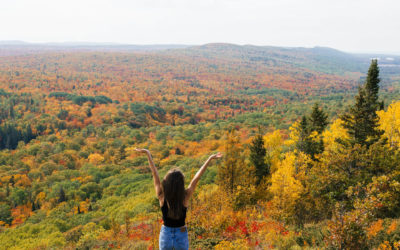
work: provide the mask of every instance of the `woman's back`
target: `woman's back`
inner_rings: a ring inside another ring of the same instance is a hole
[[[170,218],[169,215],[170,209],[167,201],[163,198],[161,208],[162,212],[164,225],[163,224],[160,232],[159,243],[160,250],[174,249],[179,250],[185,250],[189,249],[189,245],[187,228],[185,225],[185,221],[186,217],[187,207],[183,206],[178,210],[180,211],[176,219]]]
[[[185,222],[186,216],[187,208],[183,206],[182,209],[182,211],[180,217],[177,219],[169,218],[168,215],[168,206],[167,202],[164,201],[164,203],[162,207],[161,206],[163,221],[164,221],[164,225],[170,227],[181,227],[185,226]]]

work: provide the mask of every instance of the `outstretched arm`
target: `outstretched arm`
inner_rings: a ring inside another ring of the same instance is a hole
[[[136,148],[135,150],[142,153],[146,153],[147,157],[148,157],[149,165],[150,168],[153,176],[154,184],[156,193],[158,198],[161,199],[163,196],[162,188],[161,187],[161,183],[159,177],[158,172],[154,164],[150,151],[146,149],[138,149]]]
[[[187,194],[185,200],[188,201],[194,192],[197,185],[197,184],[207,168],[211,160],[222,157],[222,155],[219,151],[217,154],[211,155],[198,171],[191,181],[189,185],[187,190]]]

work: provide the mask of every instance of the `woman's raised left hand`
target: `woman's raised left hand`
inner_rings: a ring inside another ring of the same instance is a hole
[[[147,149],[143,149],[135,148],[135,151],[142,153],[145,153],[150,154],[150,151]]]

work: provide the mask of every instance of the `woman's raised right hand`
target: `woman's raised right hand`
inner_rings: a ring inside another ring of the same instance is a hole
[[[210,158],[213,159],[221,158],[223,156],[221,152],[218,152],[218,153],[211,155]]]

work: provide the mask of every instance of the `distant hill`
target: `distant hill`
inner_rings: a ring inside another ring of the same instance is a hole
[[[31,43],[20,41],[0,41],[0,55],[22,54],[31,53],[36,53],[46,51],[61,51],[65,50],[70,51],[121,51],[125,52],[134,51],[151,51],[171,49],[176,49],[189,47],[191,45],[167,44],[141,45],[110,43],[75,42],[49,43]],[[7,53],[4,51],[7,50]]]
[[[250,73],[256,75],[268,71],[280,74],[289,74],[294,75],[300,72],[308,71],[308,75],[313,72],[331,75],[350,76],[355,80],[365,73],[372,58],[379,58],[379,63],[381,70],[381,77],[384,79],[400,75],[400,55],[366,54],[353,54],[326,47],[316,47],[312,48],[240,45],[225,43],[212,43],[201,45],[160,44],[156,45],[140,45],[108,43],[74,42],[52,43],[29,43],[21,41],[0,41],[0,56],[26,55],[47,52],[61,52],[65,51],[74,52],[108,52],[147,53],[153,56],[160,56],[166,60],[172,60],[183,65],[191,65],[193,72],[199,62],[208,67],[222,70],[226,73],[233,69],[237,74]]]
[[[0,41],[0,46],[3,45],[25,45],[30,43],[28,43],[23,41],[15,40],[6,40],[4,41]]]
[[[167,53],[191,56],[201,56],[210,59],[222,59],[237,60],[251,62],[255,62],[276,67],[285,67],[285,66],[305,68],[331,74],[344,74],[347,72],[364,72],[370,62],[371,58],[379,57],[380,65],[400,65],[400,56],[395,55],[388,57],[387,55],[371,54],[353,54],[340,51],[332,48],[324,47],[305,48],[303,47],[279,47],[269,46],[239,45],[224,43],[212,43],[199,46],[194,46],[177,50],[169,50]]]

